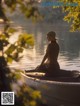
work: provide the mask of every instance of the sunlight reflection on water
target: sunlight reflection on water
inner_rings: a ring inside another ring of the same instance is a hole
[[[9,66],[11,67],[25,69],[27,70],[35,68],[36,66],[40,64],[45,52],[46,46],[47,45],[46,34],[47,32],[53,30],[53,27],[55,31],[56,31],[58,39],[58,42],[60,46],[60,51],[58,60],[61,68],[64,69],[76,70],[80,70],[80,36],[78,32],[70,33],[67,29],[67,27],[63,24],[64,25],[60,26],[62,24],[54,25],[56,24],[52,25],[39,24],[37,25],[29,24],[29,27],[28,25],[22,29],[24,29],[24,32],[32,33],[34,37],[35,41],[35,45],[34,49],[30,49],[29,51],[29,49],[25,50],[24,56],[22,60],[18,63],[15,63],[15,62],[11,65]]]
[[[34,50],[31,50],[27,51],[26,49],[26,53],[25,53],[23,58],[19,63],[15,63],[15,62],[11,65],[9,66],[12,67],[19,69],[19,68],[25,70],[25,69],[28,70],[33,69],[38,65],[40,64],[42,59],[44,55],[36,54],[35,55]],[[68,69],[73,70],[79,70],[80,68],[80,64],[79,63],[80,59],[68,60],[67,57],[63,56],[61,56],[59,55],[58,61],[59,63],[61,68],[63,69],[67,69],[68,71]]]

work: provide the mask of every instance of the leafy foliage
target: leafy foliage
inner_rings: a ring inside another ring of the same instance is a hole
[[[68,23],[73,23],[71,24],[71,31],[80,31],[80,0],[59,0],[65,4],[68,4],[68,5],[65,5],[62,7],[63,8],[63,12],[65,12],[66,14],[64,18],[65,21],[67,21]],[[72,6],[71,4],[73,4]],[[69,4],[70,4],[70,5]]]
[[[24,33],[19,36],[18,45],[24,47],[24,46],[28,47],[30,43],[31,46],[35,45],[34,44],[34,40],[31,34],[28,34]]]
[[[6,12],[7,10],[6,8],[8,8],[12,12],[16,11],[17,9],[20,10],[22,12],[22,14],[24,14],[27,18],[32,18],[33,20],[36,20],[39,19],[41,17],[36,4],[38,3],[35,0],[34,1],[33,0],[4,0],[2,4],[2,0],[1,0],[1,3],[0,3],[1,4],[0,7],[1,9],[0,9],[0,15],[4,21],[7,21],[8,19],[6,18],[6,16],[4,12]],[[3,10],[3,9],[5,9]],[[4,10],[6,10],[4,11]],[[3,5],[4,4],[4,5]]]
[[[1,34],[0,32],[0,71],[1,69],[0,74],[0,83],[1,87],[0,90],[3,91],[3,90],[5,91],[9,90],[7,91],[14,91],[16,94],[16,102],[15,106],[27,106],[25,105],[32,106],[41,106],[40,104],[42,103],[41,100],[40,92],[39,91],[35,91],[27,86],[26,83],[27,82],[23,82],[23,78],[22,78],[20,73],[21,71],[19,70],[15,72],[16,71],[11,70],[8,68],[8,64],[7,64],[8,62],[12,63],[14,59],[14,61],[18,61],[23,57],[19,55],[21,54],[19,53],[23,53],[24,49],[29,47],[33,47],[34,43],[34,41],[32,35],[30,34],[25,33],[18,35],[18,39],[14,42],[10,42],[10,37],[14,36],[13,35],[17,30],[13,28],[11,28],[8,22],[8,20],[6,14],[5,15],[6,9],[5,10],[6,6],[12,11],[10,12],[12,12],[16,10],[16,8],[19,8],[24,15],[28,18],[32,18],[36,19],[37,18],[39,13],[38,10],[34,4],[35,4],[35,1],[31,0],[0,0],[0,17],[4,22],[4,30]]]
[[[12,45],[10,41],[9,43],[9,39],[13,34],[14,33],[16,32],[16,29],[9,27],[5,28],[4,29],[4,34],[3,32],[0,36],[0,50],[2,51],[2,55],[6,58],[7,62],[10,62],[10,64],[13,60],[18,61],[22,58],[21,57],[19,54],[23,52],[25,48],[29,47],[33,47],[34,45],[34,40],[31,34],[27,34],[25,33],[18,35],[18,38]]]

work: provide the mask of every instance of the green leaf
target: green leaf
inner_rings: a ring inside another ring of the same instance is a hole
[[[7,55],[12,54],[12,52],[14,52],[16,48],[16,46],[12,44],[10,46],[5,52]]]
[[[17,50],[20,54],[21,53],[23,52],[23,48],[17,48]]]
[[[13,61],[14,60],[10,57],[7,57],[7,61],[8,63],[12,63]]]
[[[1,34],[0,37],[1,38],[5,40],[6,39],[6,35],[5,34]]]
[[[12,34],[17,31],[17,30],[13,28],[9,28],[7,32]]]
[[[32,35],[30,34],[21,34],[19,37],[18,43],[20,46],[25,48],[27,43],[28,46],[33,46],[34,44],[34,40]]]

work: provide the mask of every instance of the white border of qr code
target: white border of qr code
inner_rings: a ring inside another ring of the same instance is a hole
[[[1,105],[14,105],[14,92],[1,92]],[[13,103],[3,103],[3,94],[6,93],[13,93]]]

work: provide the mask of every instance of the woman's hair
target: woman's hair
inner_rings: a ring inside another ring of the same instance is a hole
[[[52,40],[56,40],[55,36],[56,38],[56,33],[53,31],[51,31],[47,33],[47,37],[51,38]]]

